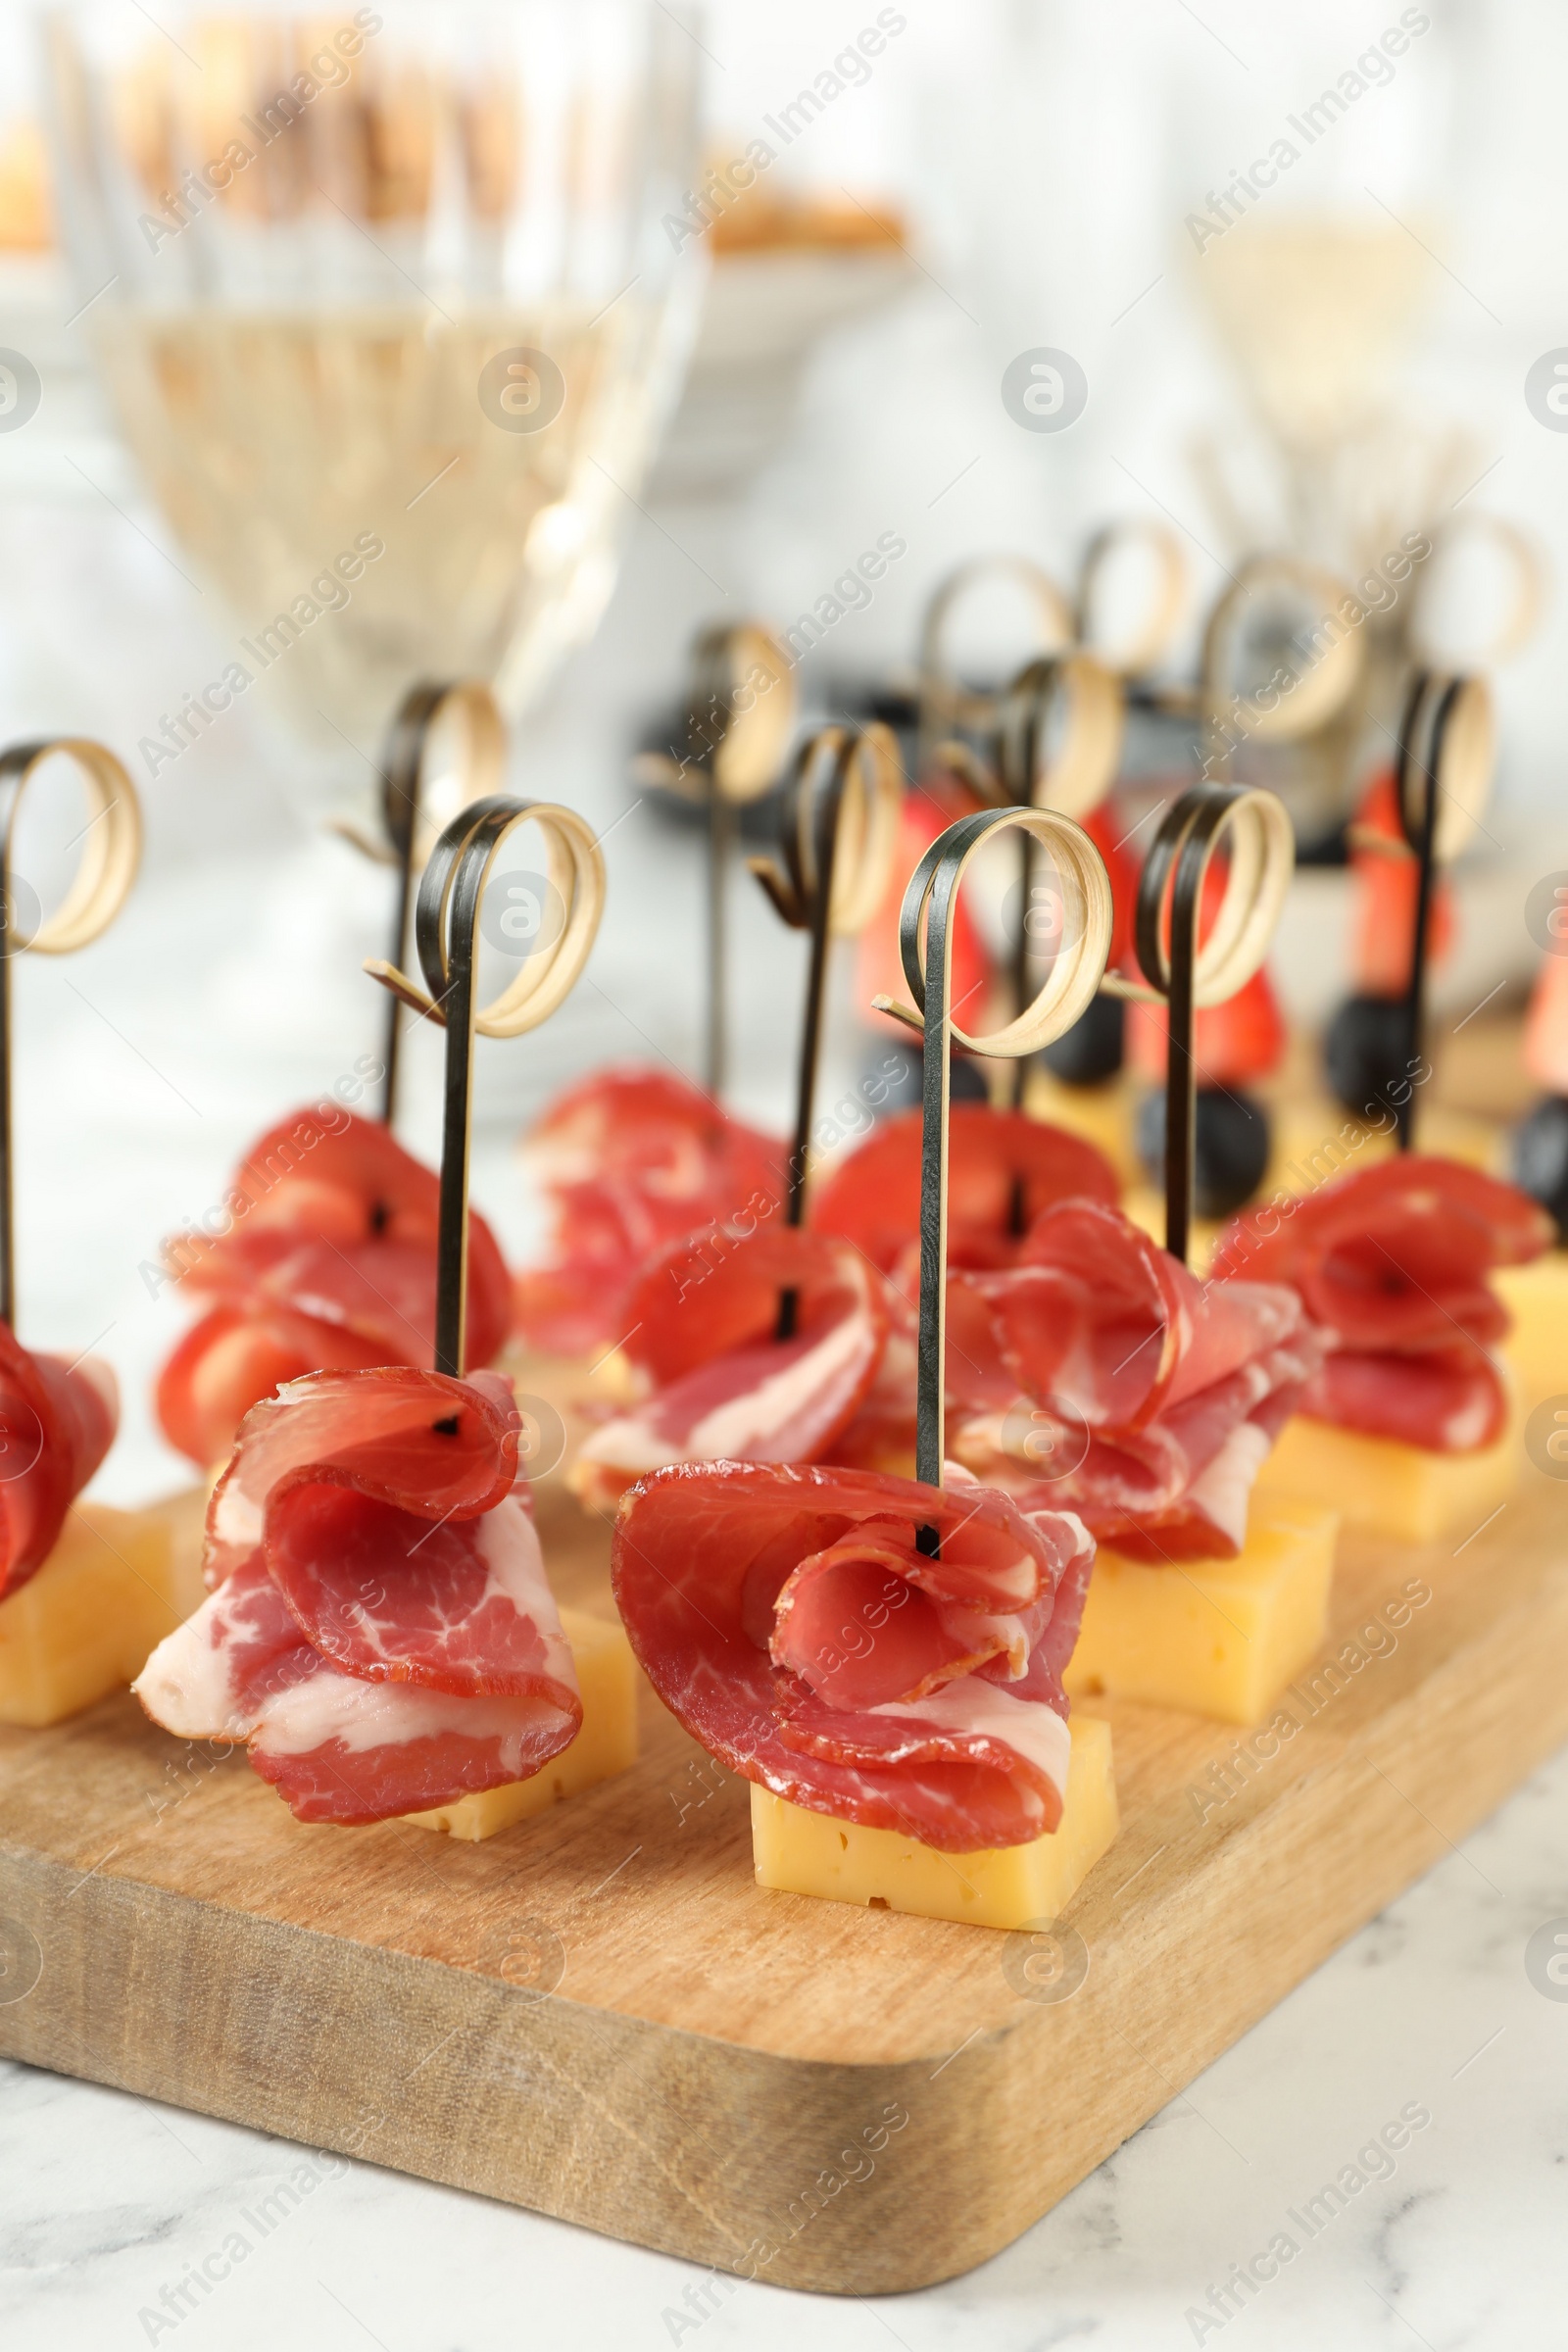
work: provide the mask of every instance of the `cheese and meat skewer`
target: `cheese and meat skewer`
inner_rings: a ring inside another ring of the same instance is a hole
[[[612,1544],[612,1584],[631,1643],[660,1695],[691,1734],[754,1785],[754,1853],[763,1885],[1009,1929],[1058,1909],[1116,1832],[1107,1727],[1069,1727],[1060,1672],[1071,1649],[1094,1544],[1070,1513],[1025,1512],[944,1461],[944,1186],[952,1018],[951,912],[967,858],[997,828],[1031,826],[1058,861],[1074,944],[1054,964],[1035,1003],[994,1037],[959,1033],[970,1052],[1034,1053],[1081,1013],[1102,974],[1110,922],[1108,883],[1093,846],[1068,820],[1041,811],[1003,809],[961,819],[921,862],[905,901],[907,974],[924,1021],[925,1151],[916,1479],[785,1462],[680,1462],[636,1485],[620,1503]]]
[[[949,1388],[953,1452],[986,1482],[1008,1491],[1024,1509],[1054,1505],[1079,1512],[1101,1545],[1071,1675],[1072,1687],[1252,1722],[1321,1642],[1333,1554],[1334,1513],[1252,1509],[1256,1473],[1322,1357],[1322,1342],[1291,1289],[1250,1280],[1201,1287],[1186,1266],[1194,1201],[1195,1011],[1242,989],[1264,956],[1293,869],[1290,822],[1271,794],[1199,784],[1169,809],[1146,864],[1138,900],[1137,946],[1148,989],[1169,1004],[1165,1250],[1104,1201],[1064,1200],[1038,1217],[1009,1268],[956,1274],[950,1292]],[[1217,856],[1227,855],[1223,895],[1206,935],[1199,932],[1205,879]]]
[[[224,1190],[221,1226],[175,1234],[165,1246],[166,1268],[205,1310],[172,1351],[156,1384],[156,1408],[165,1436],[204,1471],[226,1454],[247,1410],[281,1384],[311,1372],[428,1362],[434,1337],[439,1181],[394,1139],[402,1003],[389,997],[378,1123],[346,1107],[375,1077],[375,1063],[363,1060],[351,1085],[290,1113],[250,1146]],[[382,762],[385,844],[348,825],[338,827],[362,852],[398,868],[392,961],[405,957],[415,884],[435,840],[431,803],[467,805],[498,787],[505,761],[504,724],[486,685],[416,686],[397,712]],[[490,1228],[475,1216],[469,1247],[469,1361],[486,1364],[500,1352],[512,1325],[508,1271]]]
[[[118,1391],[113,1371],[98,1359],[31,1352],[16,1337],[12,1003],[21,953],[64,955],[88,946],[116,918],[133,883],[141,854],[141,822],[133,788],[118,759],[96,743],[70,738],[13,746],[0,757],[0,1721],[41,1727],[74,1713],[131,1679],[155,1642],[190,1602],[170,1526],[158,1512],[122,1512],[75,1500],[110,1449],[119,1420]],[[19,803],[35,774],[51,760],[70,760],[85,787],[93,814],[79,834],[80,859],[65,900],[28,936],[18,928],[12,847]]]
[[[424,989],[386,963],[367,967],[447,1035],[433,1370],[398,1365],[305,1375],[250,1409],[208,1509],[205,1566],[212,1596],[155,1652],[135,1685],[149,1715],[177,1736],[238,1742],[301,1820],[355,1825],[407,1815],[469,1838],[486,1835],[629,1759],[631,1690],[626,1673],[597,1671],[595,1723],[574,1652],[580,1631],[599,1656],[615,1642],[589,1622],[564,1625],[550,1589],[519,1465],[519,1417],[507,1381],[467,1365],[468,1146],[474,1035],[520,1036],[550,1015],[575,981],[593,942],[603,902],[603,861],[590,830],[566,808],[490,797],[461,811],[436,842],[419,888],[416,932]],[[567,913],[560,939],[531,959],[490,1006],[475,1006],[477,923],[486,880],[507,836],[530,820],[543,832],[550,877]]]
[[[1509,1312],[1491,1284],[1498,1270],[1516,1268],[1521,1281],[1550,1242],[1550,1219],[1525,1194],[1457,1161],[1413,1150],[1424,1076],[1425,987],[1432,907],[1439,869],[1458,852],[1476,819],[1491,779],[1491,701],[1481,680],[1421,671],[1412,682],[1401,723],[1396,778],[1401,821],[1418,862],[1397,1082],[1391,1088],[1399,1156],[1346,1174],[1299,1200],[1284,1194],[1237,1223],[1222,1239],[1214,1270],[1290,1283],[1324,1331],[1330,1351],[1263,1476],[1271,1494],[1333,1494],[1348,1522],[1385,1536],[1420,1543],[1485,1518],[1512,1489],[1519,1453],[1505,1382],[1491,1350],[1508,1332]]]

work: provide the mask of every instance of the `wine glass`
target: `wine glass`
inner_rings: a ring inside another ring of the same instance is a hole
[[[72,0],[44,18],[60,207],[80,303],[122,429],[172,530],[241,618],[234,659],[174,719],[191,734],[266,673],[308,739],[376,736],[416,678],[484,678],[514,717],[598,621],[613,582],[618,542],[678,385],[701,293],[700,240],[667,232],[696,174],[696,43],[655,0],[388,0],[324,16],[263,1],[215,11],[207,0],[167,0],[154,15],[115,0]]]

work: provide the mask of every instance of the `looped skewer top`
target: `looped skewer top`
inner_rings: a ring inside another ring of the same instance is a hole
[[[1074,635],[1080,646],[1091,649],[1120,679],[1139,678],[1157,665],[1170,649],[1180,622],[1187,593],[1188,565],[1181,542],[1166,525],[1151,517],[1124,517],[1102,528],[1091,539],[1081,562],[1077,585]],[[1111,646],[1097,621],[1097,604],[1113,562],[1126,548],[1141,545],[1151,550],[1154,560],[1154,589],[1141,622],[1119,648]]]
[[[878,997],[875,1006],[923,1033],[923,1114],[916,1475],[924,1483],[941,1488],[945,1455],[945,1340],[950,1068],[955,1038],[970,1052],[1004,1059],[1033,1054],[1052,1043],[1079,1018],[1101,984],[1113,934],[1109,878],[1097,848],[1072,820],[1053,810],[1008,808],[973,813],[948,828],[920,860],[904,895],[900,928],[901,956],[914,1008]],[[952,1016],[952,917],[970,858],[994,836],[1010,828],[1023,829],[1052,856],[1063,904],[1057,953],[1034,999],[1000,1029],[987,1033],[966,1032]]]
[[[1181,796],[1167,811],[1145,863],[1137,901],[1135,945],[1149,989],[1108,981],[1114,993],[1166,1003],[1168,1011],[1165,1151],[1166,1250],[1185,1263],[1190,1240],[1196,1118],[1195,1010],[1230,1000],[1261,966],[1282,910],[1295,865],[1294,834],[1282,802],[1265,790],[1200,783]],[[1230,861],[1224,894],[1206,941],[1199,942],[1203,881],[1222,835],[1229,833]]]
[[[333,829],[375,861],[395,865],[398,875],[390,962],[396,968],[407,956],[416,883],[442,824],[460,808],[500,790],[505,775],[507,729],[490,688],[480,680],[451,682],[419,682],[408,692],[393,720],[382,759],[381,810],[385,839],[378,839],[352,822],[339,820]],[[380,1117],[386,1126],[393,1126],[397,1106],[402,1006],[395,994],[387,1006]],[[448,788],[438,794],[436,788],[444,777]]]
[[[801,1047],[794,1152],[789,1166],[787,1219],[792,1226],[802,1223],[830,941],[858,934],[880,906],[887,890],[897,844],[903,797],[903,774],[895,738],[887,727],[876,723],[859,730],[836,724],[818,730],[800,748],[786,792],[781,826],[782,860],[753,858],[747,863],[786,924],[810,933],[808,986]]]
[[[1289,555],[1264,555],[1248,560],[1210,611],[1203,634],[1199,692],[1200,714],[1210,736],[1209,756],[1214,759],[1224,725],[1224,702],[1230,691],[1249,604],[1260,594],[1294,593],[1320,612],[1312,641],[1327,633],[1328,642],[1304,667],[1291,672],[1291,684],[1276,690],[1273,679],[1245,701],[1248,733],[1260,741],[1278,743],[1302,739],[1326,725],[1342,709],[1360,678],[1365,648],[1359,630],[1341,626],[1337,614],[1348,592],[1333,573]],[[1273,690],[1274,701],[1264,704],[1262,694]],[[1228,747],[1217,756],[1228,758]]]
[[[598,931],[605,896],[605,866],[597,840],[583,818],[562,806],[495,796],[460,810],[437,838],[419,885],[414,929],[426,991],[385,961],[368,960],[364,968],[415,1010],[446,1027],[447,1038],[438,1253],[436,1370],[461,1377],[464,1372],[468,1226],[467,1205],[473,1037],[512,1038],[537,1027],[561,1004],[580,974]],[[500,995],[484,1008],[475,1008],[479,915],[498,850],[514,830],[528,821],[537,822],[545,838],[548,886],[560,902],[561,921],[554,937],[541,936],[550,908],[534,909],[538,948]]]
[[[1485,678],[1422,669],[1412,677],[1401,719],[1396,764],[1396,790],[1401,830],[1418,862],[1418,880],[1404,1009],[1405,1088],[1395,1112],[1397,1149],[1411,1150],[1414,1132],[1415,1086],[1412,1081],[1422,1055],[1432,907],[1437,868],[1451,862],[1466,845],[1487,803],[1494,760],[1495,735],[1493,700]]]
[[[72,953],[90,944],[109,926],[124,904],[139,866],[142,844],[141,816],[134,789],[122,764],[105,748],[87,739],[62,738],[21,743],[0,754],[0,1319],[15,1326],[14,1174],[12,1108],[11,973],[13,958],[21,951],[52,955]],[[26,786],[39,767],[55,755],[71,760],[84,783],[93,812],[75,839],[81,845],[78,864],[61,906],[27,932],[19,923],[12,860],[16,820]]]

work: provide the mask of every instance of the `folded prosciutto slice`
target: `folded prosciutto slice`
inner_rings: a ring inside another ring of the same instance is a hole
[[[106,1457],[118,1425],[118,1388],[113,1370],[99,1359],[85,1356],[72,1365],[55,1355],[33,1354],[21,1347],[9,1327],[0,1322],[0,1598],[21,1588],[44,1563],[57,1542],[70,1505]]]
[[[1292,1286],[1324,1333],[1330,1353],[1301,1396],[1298,1409],[1315,1418],[1437,1451],[1459,1452],[1482,1448],[1499,1438],[1506,1422],[1506,1390],[1490,1350],[1509,1328],[1509,1316],[1489,1279],[1498,1267],[1528,1262],[1549,1246],[1554,1229],[1547,1213],[1523,1192],[1461,1163],[1431,1155],[1405,1154],[1351,1172],[1296,1200],[1282,1199],[1237,1219],[1223,1235],[1213,1271],[1224,1279],[1243,1274]]]
[[[795,1463],[826,1457],[871,1390],[891,1328],[888,1286],[858,1250],[848,1243],[775,1224],[746,1230],[718,1226],[664,1250],[647,1266],[625,1301],[633,1324],[622,1350],[645,1383],[644,1397],[592,1434],[580,1450],[572,1482],[590,1507],[606,1508],[634,1481],[666,1464],[724,1458]],[[785,1296],[794,1299],[791,1336],[777,1337]]]
[[[433,1351],[439,1179],[380,1126],[332,1105],[299,1112],[259,1140],[237,1169],[223,1204],[229,1227],[218,1238],[190,1231],[166,1244],[165,1260],[183,1288],[214,1302],[172,1353],[156,1386],[157,1414],[171,1443],[204,1467],[226,1454],[245,1412],[283,1383],[315,1370],[345,1371],[425,1363]],[[501,1349],[511,1325],[509,1276],[493,1233],[477,1213],[470,1215],[467,1360],[485,1364]]]
[[[359,1825],[452,1802],[461,1795],[530,1778],[572,1740],[583,1718],[576,1677],[517,1471],[518,1419],[508,1383],[485,1371],[464,1380],[399,1367],[303,1377],[250,1411],[208,1510],[206,1563],[212,1597],[153,1653],[134,1687],[151,1718],[178,1736],[246,1742],[253,1769],[277,1788],[301,1821]]]
[[[1273,1443],[1322,1360],[1322,1346],[1296,1292],[1283,1285],[1238,1280],[1203,1285],[1119,1212],[1096,1201],[1075,1201],[1049,1210],[1030,1228],[1020,1264],[999,1273],[958,1273],[951,1285],[949,1318],[950,1446],[958,1460],[1031,1508],[1053,1506],[1079,1512],[1097,1540],[1149,1562],[1236,1555],[1245,1542],[1250,1490]]]
[[[655,1251],[711,1223],[771,1214],[784,1199],[783,1146],[729,1116],[708,1096],[673,1073],[629,1068],[604,1072],[559,1097],[524,1140],[524,1161],[551,1200],[554,1220],[552,1262],[519,1273],[514,1286],[514,1315],[519,1333],[534,1346],[569,1354],[613,1345],[635,1319],[625,1311],[626,1295],[642,1266]]]
[[[981,1103],[956,1103],[951,1106],[948,1200],[948,1261],[955,1267],[998,1267],[1013,1262],[1028,1227],[1048,1205],[1073,1197],[1114,1203],[1120,1189],[1113,1167],[1092,1144],[1062,1129],[1016,1112],[996,1111]],[[810,1229],[852,1240],[884,1273],[899,1267],[919,1234],[922,1113],[917,1109],[890,1117],[827,1178],[811,1199]]]
[[[612,1587],[630,1643],[661,1697],[689,1732],[725,1765],[796,1804],[958,1853],[1026,1842],[1060,1822],[1070,1742],[1060,1675],[1075,1643],[1095,1544],[1070,1512],[1027,1512],[955,1469],[944,1491],[874,1473],[830,1467],[730,1462],[667,1468],[634,1489],[621,1502],[612,1543]],[[920,1529],[937,1531],[938,1558],[916,1547]]]

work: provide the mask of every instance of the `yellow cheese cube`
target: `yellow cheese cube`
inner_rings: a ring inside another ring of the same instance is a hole
[[[1500,1269],[1493,1278],[1494,1286],[1514,1318],[1513,1329],[1502,1344],[1501,1352],[1512,1371],[1523,1402],[1528,1406],[1568,1392],[1568,1250],[1558,1249],[1527,1265]]]
[[[1078,1642],[1063,1678],[1069,1693],[1138,1700],[1249,1726],[1262,1721],[1280,1691],[1317,1651],[1325,1636],[1338,1512],[1315,1505],[1254,1507],[1246,1546],[1234,1559],[1149,1565],[1101,1546],[1095,1563]]]
[[[1445,1453],[1364,1434],[1298,1415],[1290,1421],[1260,1473],[1254,1493],[1258,1502],[1332,1495],[1346,1524],[1363,1532],[1411,1544],[1423,1544],[1475,1529],[1506,1500],[1515,1484],[1522,1450],[1516,1418],[1493,1446],[1469,1453]]]
[[[465,1796],[451,1804],[403,1816],[409,1822],[469,1841],[480,1841],[631,1767],[638,1755],[637,1695],[640,1675],[621,1626],[574,1609],[562,1608],[562,1623],[574,1653],[583,1707],[582,1726],[571,1743],[531,1779]]]
[[[200,1572],[200,1521],[183,1495],[144,1510],[124,1511],[90,1502],[74,1504],[50,1558],[25,1584],[0,1601],[0,1722],[41,1729],[76,1713],[135,1679],[150,1653],[205,1597]]]
[[[1109,1724],[1076,1716],[1071,1721],[1071,1750],[1062,1821],[1057,1830],[1019,1846],[961,1854],[944,1853],[895,1832],[861,1826],[795,1805],[753,1783],[751,1796],[755,1871],[759,1885],[776,1889],[1009,1931],[1056,1917],[1118,1834]]]

